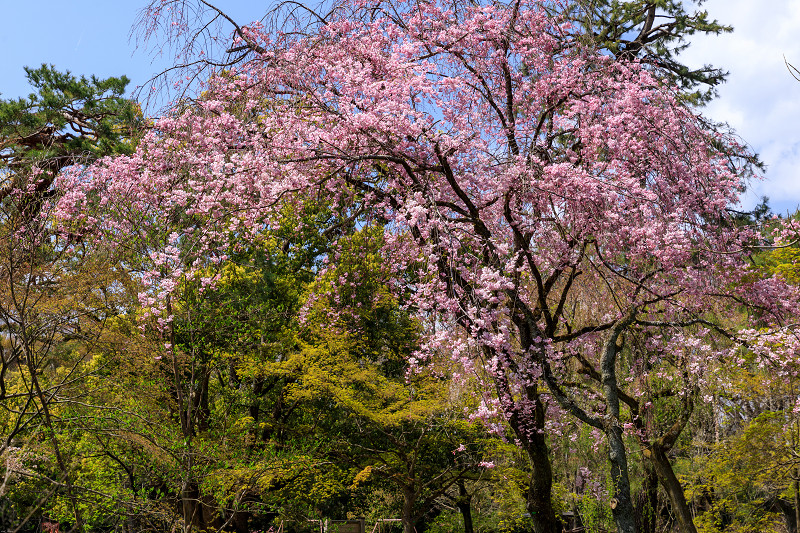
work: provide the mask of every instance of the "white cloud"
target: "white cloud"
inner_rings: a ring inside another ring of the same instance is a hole
[[[767,3],[750,0],[709,0],[701,7],[707,10],[712,18],[734,26],[734,33],[715,37],[697,36],[691,39],[692,45],[681,57],[690,66],[712,65],[730,71],[728,82],[719,88],[720,97],[706,107],[705,114],[715,120],[728,122],[748,144],[756,150],[767,165],[766,181],[753,183],[753,190],[742,200],[746,207],[751,207],[761,195],[769,195],[771,204],[776,212],[794,211],[800,204],[800,83],[791,76],[783,58],[800,66],[800,0],[771,0]]]

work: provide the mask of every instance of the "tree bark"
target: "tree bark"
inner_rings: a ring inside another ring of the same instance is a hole
[[[534,533],[562,533],[562,525],[553,507],[551,496],[553,474],[545,433],[545,407],[538,392],[538,381],[532,380],[525,388],[525,399],[528,405],[524,414],[520,412],[520,405],[515,405],[508,420],[510,426],[527,454],[531,467],[531,475],[526,496],[526,507],[530,515]],[[529,349],[533,347],[533,330],[525,319],[519,316],[515,316],[521,344]],[[499,398],[512,397],[505,377],[495,378]]]
[[[459,496],[457,502],[457,506],[462,515],[464,523],[464,533],[474,533],[474,529],[471,511],[471,495],[467,492],[464,480],[463,479],[458,481]]]
[[[630,485],[628,475],[627,455],[622,437],[622,428],[617,424],[611,424],[606,432],[609,443],[609,459],[611,463],[611,476],[614,487],[614,497],[611,502],[612,512],[619,533],[636,533],[636,528],[633,505],[630,493]]]
[[[785,526],[787,533],[797,533],[796,508],[792,503],[779,497],[773,499],[772,507],[780,510]]]
[[[192,481],[184,482],[181,492],[181,505],[184,524],[184,533],[189,533],[193,531],[202,532],[207,529],[207,525],[204,519],[203,506],[198,485]]]
[[[646,454],[654,466],[660,482],[666,493],[669,499],[677,522],[682,533],[697,533],[690,510],[685,498],[682,487],[673,470],[664,450],[656,444],[649,449]]]
[[[416,493],[413,489],[413,487],[406,487],[403,491],[404,499],[401,520],[402,518],[403,529],[404,533],[416,533],[415,524],[416,526],[414,511],[414,505],[416,498]]]
[[[611,463],[611,476],[614,488],[614,497],[611,502],[612,512],[619,533],[636,533],[636,527],[634,509],[630,493],[630,485],[628,474],[627,456],[623,438],[623,433],[620,421],[620,402],[617,388],[616,367],[616,360],[619,349],[617,342],[624,329],[628,324],[630,320],[623,320],[612,329],[604,345],[601,366],[601,375],[604,393],[606,399],[608,415],[605,424],[605,432],[607,436],[609,445],[609,459]]]
[[[645,461],[646,474],[644,478],[642,487],[636,499],[636,510],[637,528],[640,533],[655,533],[657,525],[658,497],[658,477],[654,467],[651,462]]]
[[[525,435],[524,445],[532,468],[526,501],[527,510],[530,514],[534,533],[560,533],[562,528],[552,504],[551,494],[552,490],[552,469],[545,434],[539,429],[544,427],[544,407],[537,393],[532,395],[529,390],[528,396],[533,399],[535,410],[535,430],[526,433],[523,428],[514,428],[518,435]]]

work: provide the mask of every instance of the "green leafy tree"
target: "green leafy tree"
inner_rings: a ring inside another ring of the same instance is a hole
[[[37,69],[25,68],[27,79],[35,90],[26,98],[0,101],[0,200],[6,203],[15,191],[26,190],[29,195],[39,196],[57,193],[50,188],[62,169],[75,165],[87,164],[101,156],[132,152],[139,132],[144,125],[139,107],[123,95],[128,82],[126,77],[99,79],[95,77],[77,77],[68,72],[59,72],[53,66],[43,65]],[[29,219],[38,213],[38,199],[29,198],[19,206]]]
[[[6,465],[7,479],[25,477],[35,497],[18,507],[13,520],[23,522],[66,494],[71,521],[79,531],[84,527],[74,483],[67,418],[60,407],[80,395],[78,385],[86,376],[85,359],[88,346],[96,342],[108,317],[120,312],[120,291],[127,281],[114,264],[114,255],[101,246],[89,246],[58,228],[52,214],[53,200],[60,192],[52,186],[61,172],[70,167],[78,171],[80,166],[102,156],[130,151],[135,141],[136,107],[122,96],[127,79],[114,77],[107,80],[78,78],[46,66],[25,71],[36,91],[27,98],[0,101],[0,284],[0,335],[2,339],[0,378],[0,406],[3,410],[1,455],[42,459],[20,464],[20,471]]]
[[[425,361],[417,369],[410,367],[423,325],[401,306],[403,295],[393,290],[394,286],[408,284],[413,279],[397,279],[378,251],[383,241],[383,227],[373,222],[339,240],[328,269],[315,280],[305,323],[305,349],[297,356],[302,359],[303,371],[300,387],[305,395],[329,397],[335,413],[322,436],[335,444],[329,453],[334,460],[350,465],[357,473],[352,481],[353,499],[367,491],[390,495],[382,512],[396,513],[401,517],[405,531],[422,531],[442,509],[441,501],[455,488],[483,476],[488,438],[482,428],[464,420],[464,408],[473,402],[464,396],[459,400],[456,385],[446,377],[452,373],[446,359]],[[360,508],[371,514],[379,509]],[[462,512],[469,518],[466,506]]]
[[[733,31],[731,26],[725,25],[710,17],[707,11],[699,8],[703,1],[684,2],[673,0],[578,0],[572,4],[573,18],[580,23],[586,37],[595,45],[609,51],[614,57],[624,60],[637,59],[649,64],[668,80],[679,85],[689,100],[698,103],[706,102],[714,96],[716,86],[725,80],[726,72],[708,64],[694,70],[680,61],[679,54],[690,45],[689,38],[696,33],[716,35]]]

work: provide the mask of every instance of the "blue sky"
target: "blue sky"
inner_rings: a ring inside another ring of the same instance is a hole
[[[800,84],[791,77],[784,64],[783,56],[800,67],[800,0],[772,0],[765,2],[750,0],[709,0],[702,5],[713,17],[736,27],[733,34],[710,38],[696,36],[683,56],[687,63],[698,66],[707,63],[730,70],[729,82],[720,89],[720,97],[708,106],[705,113],[715,120],[729,122],[746,142],[759,152],[767,165],[766,180],[753,182],[751,191],[743,199],[744,207],[752,207],[762,195],[768,195],[774,210],[781,213],[793,212],[800,204]],[[145,84],[152,75],[170,64],[170,57],[154,57],[143,49],[136,50],[135,40],[130,39],[131,27],[146,0],[105,1],[101,0],[0,0],[0,10],[4,17],[3,30],[0,34],[0,91],[2,99],[23,96],[29,92],[22,67],[49,63],[77,74],[94,74],[100,77],[126,75],[132,79],[130,89]],[[270,1],[218,0],[214,3],[240,23],[259,19],[271,5]]]
[[[131,57],[133,47],[128,41],[128,35],[137,10],[136,2],[113,2],[78,0],[66,1],[0,0],[0,6],[4,15],[4,26],[0,36],[0,49],[4,50],[0,65],[0,90],[5,98],[23,96],[29,92],[22,66],[36,67],[44,63],[51,63],[61,70],[69,70],[76,74],[95,74],[101,77],[116,76],[125,74],[142,84],[152,69],[150,58],[141,53]]]
[[[3,14],[4,22],[0,37],[2,56],[0,60],[0,92],[3,98],[13,98],[27,95],[30,91],[22,66],[36,67],[44,63],[54,64],[58,70],[68,70],[77,75],[94,75],[101,77],[127,75],[131,80],[130,89],[143,84],[155,73],[172,64],[170,56],[155,57],[143,48],[137,50],[135,38],[130,38],[132,26],[140,9],[146,5],[146,0],[125,0],[119,1],[91,0],[0,0],[0,10]],[[272,3],[268,1],[218,0],[213,3],[241,23],[259,19]]]
[[[771,205],[776,213],[794,212],[800,205],[800,82],[792,78],[785,65],[784,58],[800,68],[800,0],[708,0],[703,5],[710,15],[724,23],[734,26],[734,33],[715,37],[696,37],[692,39],[692,45],[682,56],[687,63],[696,66],[708,63],[729,70],[728,82],[719,89],[719,98],[710,103],[704,113],[716,120],[728,122],[748,144],[758,152],[767,166],[765,180],[752,182],[752,190],[743,199],[744,206],[751,207],[761,195],[769,196]]]

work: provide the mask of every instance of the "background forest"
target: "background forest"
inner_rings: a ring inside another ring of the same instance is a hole
[[[371,532],[797,532],[800,521],[800,344],[796,334],[800,300],[800,220],[772,217],[766,201],[749,213],[734,208],[761,163],[726,127],[703,118],[702,109],[726,74],[714,67],[691,70],[677,56],[693,34],[730,32],[695,3],[667,0],[345,1],[313,7],[290,2],[276,6],[258,23],[241,25],[205,0],[153,0],[141,13],[142,37],[177,53],[175,68],[154,78],[174,99],[156,114],[146,95],[126,96],[127,78],[80,77],[50,66],[26,69],[32,95],[0,102],[0,528],[15,532],[336,531],[348,520],[363,519]]]

